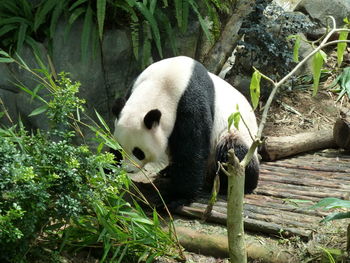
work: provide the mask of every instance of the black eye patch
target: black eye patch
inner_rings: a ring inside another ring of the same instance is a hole
[[[136,147],[135,147],[132,152],[132,153],[137,159],[142,160],[145,158],[145,154],[144,153],[140,148]]]

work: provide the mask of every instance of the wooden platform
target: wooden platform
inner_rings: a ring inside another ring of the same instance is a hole
[[[317,228],[321,219],[330,212],[316,211],[308,208],[321,199],[327,197],[335,197],[343,199],[349,199],[350,191],[350,153],[346,153],[339,151],[332,151],[330,152],[319,152],[273,162],[265,162],[261,164],[261,168],[259,185],[254,194],[246,195],[244,210],[246,231],[255,232],[286,237],[294,235],[301,237],[304,240],[308,240]],[[225,199],[220,199],[215,205],[211,216],[208,221],[212,221],[224,224],[226,223],[226,204]],[[202,213],[206,206],[206,199],[204,198],[181,211],[182,215],[201,217]]]

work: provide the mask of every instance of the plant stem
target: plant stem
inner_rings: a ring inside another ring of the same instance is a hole
[[[228,174],[228,189],[227,212],[227,226],[229,249],[230,261],[233,262],[246,263],[247,259],[244,230],[243,211],[244,185],[245,175],[245,169],[240,163],[238,158],[236,157],[233,149],[230,149],[228,153],[228,168],[227,172],[224,168],[224,173]]]

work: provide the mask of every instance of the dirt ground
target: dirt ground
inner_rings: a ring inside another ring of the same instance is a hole
[[[324,129],[332,129],[335,121],[341,111],[350,113],[350,106],[348,97],[345,95],[338,101],[338,93],[330,91],[329,87],[341,70],[336,70],[336,54],[333,52],[328,59],[326,67],[329,71],[322,79],[318,92],[316,96],[312,96],[312,85],[311,74],[301,76],[297,78],[297,84],[287,88],[278,93],[270,109],[267,122],[264,131],[264,136],[285,136],[305,132],[309,132]],[[344,62],[345,67],[350,65],[350,53]],[[259,111],[257,114],[259,119]]]
[[[292,91],[287,91],[279,95],[276,101],[272,104],[266,125],[264,129],[264,136],[286,136],[304,132],[308,132],[332,128],[336,119],[339,115],[340,109],[349,103],[345,96],[342,102],[335,103],[336,95],[323,89],[313,98],[311,89],[299,89]]]

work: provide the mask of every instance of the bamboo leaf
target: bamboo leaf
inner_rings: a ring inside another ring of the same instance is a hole
[[[298,61],[299,63],[299,51],[301,43],[301,38],[298,34],[295,39],[295,43],[293,49],[293,61],[297,63]]]
[[[315,96],[317,94],[319,83],[320,78],[321,74],[321,70],[325,60],[326,60],[327,55],[321,50],[315,54],[312,59],[312,64],[313,82],[313,96]]]
[[[142,53],[142,68],[146,68],[148,66],[150,62],[149,60],[151,56],[151,41],[150,43],[149,39],[145,39],[144,41]]]
[[[241,116],[239,111],[233,113],[229,116],[228,121],[228,131],[230,131],[232,125],[232,123],[237,130],[239,129],[239,123],[241,119]]]
[[[0,36],[2,36],[9,32],[18,28],[18,26],[9,24],[5,25],[0,28]]]
[[[49,27],[50,37],[52,38],[55,32],[58,20],[64,9],[64,7],[66,7],[68,2],[66,1],[59,1],[59,2],[54,9],[51,17],[50,28]]]
[[[151,0],[150,2],[150,6],[149,11],[150,9],[151,14],[154,14],[155,9],[157,4],[157,0]]]
[[[73,10],[80,5],[88,1],[86,0],[77,0],[79,1],[75,1],[73,5],[69,8],[69,11],[72,11]]]
[[[202,17],[197,6],[196,2],[192,0],[188,0],[189,4],[191,5],[192,9],[196,14],[200,24],[203,31],[206,36],[207,39],[211,42],[213,42],[213,37],[208,26],[208,24],[206,20],[202,18]]]
[[[309,208],[311,209],[322,208],[326,209],[341,208],[345,208],[350,209],[350,201],[348,200],[344,200],[337,198],[324,198],[314,205]]]
[[[175,10],[175,14],[178,26],[181,30],[182,26],[182,21],[183,17],[182,16],[182,11],[183,7],[182,9],[183,0],[174,0]]]
[[[250,85],[250,91],[251,99],[253,106],[254,110],[255,109],[257,108],[260,96],[260,88],[261,74],[259,71],[255,70],[252,76],[251,82]]]
[[[11,58],[6,58],[0,57],[0,63],[11,63],[15,61]]]
[[[95,113],[99,120],[101,124],[102,124],[106,131],[110,132],[110,130],[107,124],[103,118],[96,110],[95,108]]]
[[[43,2],[45,4],[40,5],[40,7],[36,13],[35,15],[34,24],[33,30],[36,31],[38,31],[37,30],[41,24],[43,24],[48,13],[54,8],[57,3],[57,1],[62,1],[60,0],[47,0]]]
[[[131,22],[130,29],[131,27],[131,35],[133,51],[135,58],[138,59],[139,53],[139,24],[137,23]]]
[[[20,4],[21,8],[24,12],[24,14],[26,18],[31,20],[33,16],[32,7],[31,2],[26,0],[20,0]]]
[[[42,107],[37,108],[31,112],[28,116],[31,117],[38,115],[44,112],[48,109],[48,105],[44,104],[46,105],[40,106]]]
[[[74,11],[70,16],[68,20],[68,22],[71,26],[74,23],[77,18],[86,11],[86,9],[82,7],[83,8],[78,8],[74,10]]]
[[[159,54],[161,58],[163,57],[161,45],[160,34],[156,19],[154,17],[146,7],[146,6],[139,2],[136,2],[135,4],[138,9],[142,14],[148,22],[152,30],[153,40],[154,40]]]
[[[84,62],[85,60],[87,57],[89,45],[91,33],[92,23],[92,10],[90,6],[87,9],[84,20],[82,32],[81,41],[81,57]]]
[[[350,218],[350,212],[335,212],[337,213],[333,213],[325,217],[321,222],[327,222],[329,221],[343,219]]]
[[[5,57],[10,58],[10,55],[6,52],[4,50],[0,49],[0,55]]]
[[[0,21],[0,26],[8,24],[19,23],[19,24],[23,23],[30,24],[29,21],[24,18],[20,17],[12,17],[8,18],[2,18]]]
[[[343,56],[347,46],[347,43],[343,42],[345,43],[337,43],[337,57],[338,67],[340,67],[343,61]],[[349,32],[343,31],[339,33],[339,40],[347,40]]]
[[[17,44],[17,49],[15,49],[19,52],[22,48],[24,42],[25,36],[26,38],[26,33],[28,26],[27,24],[23,23],[21,23],[18,31]]]
[[[177,43],[176,38],[174,37],[175,35],[171,26],[170,20],[168,18],[162,11],[157,9],[156,12],[157,18],[160,23],[161,27],[164,28],[164,32],[165,31],[173,53],[173,55],[177,55],[178,54]]]
[[[97,0],[96,5],[97,3],[97,12],[98,28],[100,40],[102,40],[104,24],[106,8],[106,0]]]

